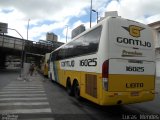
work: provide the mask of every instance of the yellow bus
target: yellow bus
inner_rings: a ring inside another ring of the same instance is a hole
[[[43,57],[41,61],[41,72],[44,76],[48,76],[48,64],[50,53],[46,53]]]
[[[73,95],[77,98],[82,97],[97,104],[102,105],[114,105],[136,103],[142,102],[149,101],[153,100],[155,96],[155,55],[152,32],[151,28],[146,25],[130,20],[117,17],[108,17],[92,28],[82,33],[74,38],[69,42],[63,45],[52,52],[51,51],[49,66],[50,64],[49,74],[49,78],[54,81],[60,84],[66,88],[69,95]]]

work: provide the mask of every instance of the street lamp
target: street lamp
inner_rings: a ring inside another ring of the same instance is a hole
[[[90,28],[91,28],[92,16],[92,0],[91,0],[90,11]]]
[[[68,25],[66,25],[66,43],[67,43],[68,31]]]
[[[91,10],[97,14],[97,24],[98,22],[98,12],[95,10],[93,9]]]
[[[13,30],[17,33],[19,33],[17,34],[21,37],[22,41],[22,46],[21,59],[21,67],[20,76],[18,77],[22,77],[22,73],[23,65],[25,54],[25,42],[23,37],[17,30],[12,28],[8,28],[8,25],[2,24],[1,23],[0,30],[0,31],[4,30],[2,31],[5,32],[7,31],[7,29],[12,30]],[[4,34],[3,33],[3,35],[4,35]],[[3,37],[3,39],[4,39],[4,38]],[[6,31],[5,31],[5,30],[6,30]]]
[[[13,30],[17,33],[19,33],[17,34],[21,37],[22,41],[22,46],[21,59],[21,68],[20,77],[22,77],[22,72],[24,60],[25,54],[25,42],[23,36],[15,29],[6,27],[8,28],[5,29]]]
[[[21,69],[20,76],[22,79],[22,72],[23,66],[25,55],[25,42],[23,37],[16,29],[10,28],[6,28],[8,29],[16,31],[18,33],[22,40],[22,46],[21,59]]]
[[[28,41],[28,36],[29,24],[30,19],[28,19],[27,31],[27,39]]]

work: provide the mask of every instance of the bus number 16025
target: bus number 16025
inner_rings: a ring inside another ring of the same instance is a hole
[[[97,58],[94,58],[90,59],[86,59],[80,60],[80,66],[97,66]]]

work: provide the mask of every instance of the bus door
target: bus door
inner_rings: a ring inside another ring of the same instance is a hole
[[[53,81],[57,81],[58,80],[57,76],[58,77],[57,71],[56,58],[56,54],[54,54],[53,53],[52,58],[50,65],[51,73],[54,73],[52,75],[52,79]]]
[[[58,80],[57,76],[58,77],[57,71],[57,67],[56,62],[53,61],[53,67],[54,79],[53,80],[57,82]]]

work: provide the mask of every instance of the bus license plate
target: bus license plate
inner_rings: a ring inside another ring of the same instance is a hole
[[[134,92],[136,91],[132,92],[131,91],[131,96],[139,96],[139,92]]]

